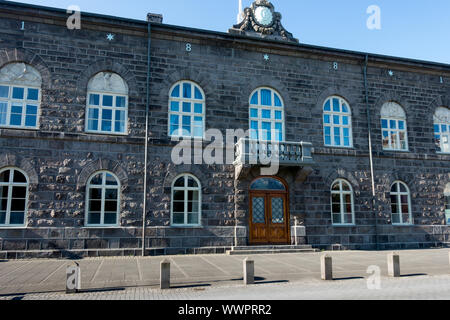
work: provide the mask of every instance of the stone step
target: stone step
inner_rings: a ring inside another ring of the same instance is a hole
[[[299,250],[303,249],[312,250],[312,246],[308,245],[265,245],[263,246],[248,246],[232,247],[232,251],[241,251],[266,250]]]
[[[306,253],[312,253],[319,252],[319,250],[310,248],[312,249],[263,249],[243,250],[227,251],[228,256],[229,255],[253,255],[272,254],[279,254]]]

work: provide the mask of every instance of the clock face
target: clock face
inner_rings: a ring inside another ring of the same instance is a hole
[[[255,15],[255,17],[258,23],[264,26],[268,26],[272,24],[273,19],[273,15],[271,10],[267,7],[263,6],[258,6],[260,7],[257,7],[254,13]]]

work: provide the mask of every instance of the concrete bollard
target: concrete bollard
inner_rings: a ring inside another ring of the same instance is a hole
[[[389,255],[388,253],[388,275],[391,277],[399,277],[401,276],[400,265],[400,257],[398,254],[394,253],[390,253]]]
[[[81,288],[81,271],[80,267],[78,263],[75,263],[75,265],[68,266],[66,270],[66,294],[71,294],[80,292]]]
[[[166,289],[170,289],[170,263],[168,260],[164,260],[161,262],[160,275],[160,287],[162,290]]]
[[[246,258],[243,262],[244,284],[247,285],[251,285],[255,283],[254,268],[254,262],[253,260],[249,260],[249,258]]]
[[[332,261],[332,257],[327,255],[323,255],[321,258],[321,276],[322,280],[327,280],[325,281],[333,280],[333,272]]]

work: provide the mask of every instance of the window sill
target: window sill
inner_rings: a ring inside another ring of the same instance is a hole
[[[19,230],[23,230],[29,228],[26,226],[12,226],[14,225],[8,226],[4,225],[0,225],[0,230],[4,229],[7,230],[7,229],[9,230],[14,229]]]
[[[108,132],[103,132],[89,131],[85,131],[86,134],[94,135],[107,136],[129,136],[129,134],[128,133],[124,133]]]
[[[35,131],[39,131],[39,127],[24,127],[10,126],[6,126],[2,125],[1,127],[0,125],[0,129],[18,130]]]
[[[355,224],[334,224],[331,226],[336,227],[354,227],[357,225]]]
[[[392,226],[397,227],[408,227],[415,226],[415,224],[396,224],[392,223]]]
[[[171,225],[170,228],[177,229],[190,229],[201,228],[205,228],[201,225]]]
[[[351,150],[354,150],[355,149],[354,146],[348,146],[350,147],[342,146],[335,146],[325,145],[323,146],[324,148],[335,149]]]
[[[122,228],[121,226],[117,226],[103,225],[97,225],[95,226],[85,226],[81,228],[86,229],[118,229]]]

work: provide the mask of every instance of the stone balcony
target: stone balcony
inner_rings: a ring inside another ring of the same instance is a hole
[[[236,158],[234,164],[236,171],[236,179],[240,179],[247,175],[248,171],[255,167],[268,167],[274,164],[280,167],[290,167],[302,169],[304,168],[310,168],[314,163],[312,156],[313,149],[311,143],[303,142],[290,142],[260,141],[247,138],[243,138],[238,141],[235,147]],[[310,169],[306,170],[300,170],[304,176],[305,172],[310,172]]]

